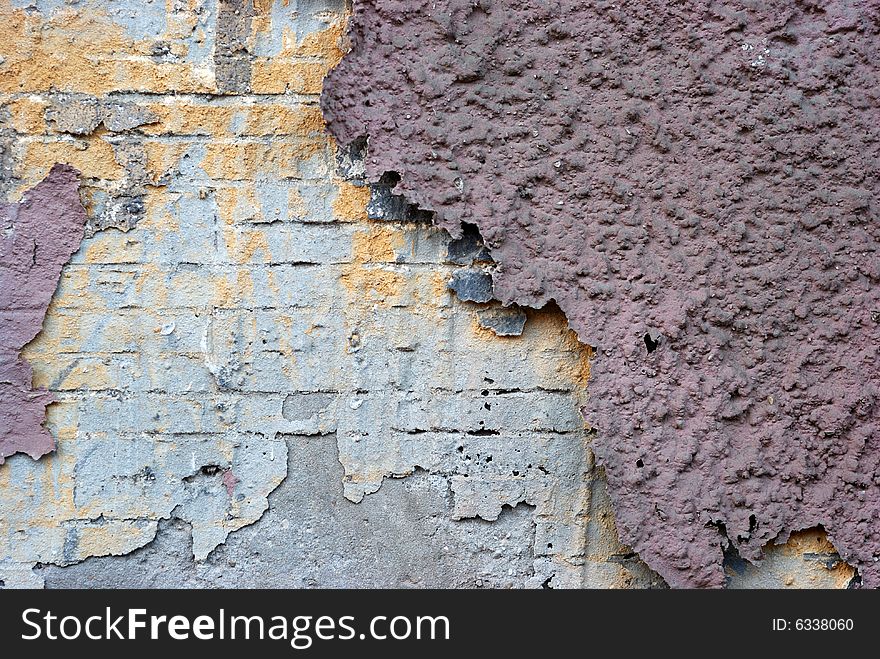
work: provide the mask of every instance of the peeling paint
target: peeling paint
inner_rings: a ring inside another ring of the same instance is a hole
[[[507,307],[496,306],[476,312],[481,326],[492,331],[499,336],[518,336],[522,334],[527,320],[527,316],[525,312],[517,306]]]
[[[487,303],[494,298],[492,275],[488,271],[475,269],[457,270],[449,282],[449,287],[460,300],[481,303]]]
[[[489,315],[509,311],[498,302],[461,302],[447,286],[458,270],[503,273],[475,224],[464,224],[457,239],[430,224],[433,216],[398,193],[394,174],[367,182],[364,141],[341,147],[325,134],[318,98],[324,76],[347,49],[345,0],[274,1],[169,3],[0,0],[0,146],[3,150],[0,190],[13,202],[62,161],[82,171],[80,195],[88,217],[83,245],[63,268],[40,332],[19,354],[33,369],[33,388],[53,395],[44,424],[58,448],[38,461],[14,454],[0,470],[0,580],[6,587],[65,586],[218,587],[253,586],[662,587],[664,581],[619,541],[604,476],[588,448],[592,435],[579,416],[595,352],[578,342],[556,305],[521,309],[527,319],[520,334],[500,338],[494,330],[517,329],[523,317],[515,312],[500,324]],[[789,544],[767,547],[767,562],[730,577],[730,585],[845,586],[850,569],[826,546],[793,535]],[[646,333],[661,352],[668,340],[653,326]],[[467,177],[452,178],[452,189],[467,189]]]
[[[67,165],[55,165],[43,181],[27,192],[18,204],[0,204],[0,314],[3,330],[0,340],[0,465],[14,453],[25,453],[36,459],[54,450],[56,442],[43,426],[46,407],[56,399],[48,391],[33,388],[31,367],[18,353],[40,332],[50,302],[57,286],[63,266],[78,249],[83,238],[86,216],[80,200],[78,172]]]
[[[747,560],[759,561],[765,544],[821,522],[845,560],[857,567],[866,586],[880,586],[880,502],[878,426],[880,269],[877,211],[880,115],[877,110],[878,7],[872,2],[773,2],[747,7],[735,2],[696,2],[683,8],[657,2],[537,2],[356,0],[349,34],[351,50],[325,81],[322,105],[330,132],[345,146],[369,138],[364,178],[375,183],[392,171],[399,180],[393,192],[434,213],[438,224],[459,238],[463,223],[476,224],[497,264],[493,294],[503,302],[539,307],[554,299],[583,343],[596,348],[586,420],[598,431],[593,447],[606,469],[622,538],[673,586],[721,586],[723,549],[730,544]],[[460,284],[465,299],[486,299]]]

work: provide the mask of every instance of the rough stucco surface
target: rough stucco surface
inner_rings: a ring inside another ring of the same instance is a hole
[[[11,149],[2,184],[11,203],[40,181],[57,161],[79,168],[89,225],[81,247],[64,267],[42,331],[21,353],[34,370],[34,382],[54,395],[46,426],[59,448],[39,461],[13,455],[0,470],[0,583],[19,585],[436,585],[538,587],[657,585],[662,582],[619,542],[579,413],[587,377],[586,354],[558,312],[544,311],[509,322],[493,321],[498,302],[463,303],[447,288],[456,271],[485,268],[487,258],[477,236],[456,242],[381,186],[363,186],[360,157],[339,158],[317,108],[322,78],[341,56],[338,46],[346,16],[343,1],[261,2],[236,15],[236,3],[207,0],[168,10],[159,2],[0,3],[0,102]]]
[[[343,146],[368,136],[367,179],[377,182],[386,171],[401,176],[394,191],[435,214],[438,224],[459,236],[462,222],[476,224],[497,263],[493,294],[503,302],[539,307],[555,299],[583,343],[597,348],[585,418],[598,431],[594,448],[607,472],[622,539],[673,586],[722,586],[722,551],[730,542],[745,559],[758,560],[767,542],[784,542],[792,531],[820,524],[869,586],[880,586],[880,428],[877,423],[880,380],[880,225],[878,221],[880,4],[873,2],[699,2],[671,7],[666,3],[460,0],[355,0],[350,35],[352,50],[327,79],[321,105],[330,130]]]
[[[340,148],[326,132],[318,102],[325,74],[341,59],[348,12],[344,0],[192,0],[188,3],[136,0],[0,0],[0,194],[15,205],[60,162],[81,171],[79,194],[88,215],[84,240],[63,268],[39,334],[20,353],[33,370],[33,386],[54,396],[44,423],[58,448],[39,459],[13,454],[0,469],[0,587],[41,586],[264,586],[659,587],[664,581],[619,540],[603,470],[595,465],[580,410],[586,403],[591,352],[577,340],[558,308],[526,309],[492,300],[491,259],[475,226],[467,225],[456,240],[393,191],[393,176],[367,185],[362,148]],[[818,529],[772,548],[760,567],[730,557],[725,567],[730,586],[843,587],[854,575]]]
[[[32,367],[19,356],[20,350],[40,332],[50,302],[60,279],[62,267],[78,249],[84,235],[86,216],[79,197],[78,172],[69,166],[55,165],[43,181],[27,192],[18,204],[0,204],[0,320],[3,330],[0,336],[0,466],[9,455],[20,452],[38,458],[53,450],[56,442],[43,426],[46,406],[55,399],[47,390],[32,388]]]

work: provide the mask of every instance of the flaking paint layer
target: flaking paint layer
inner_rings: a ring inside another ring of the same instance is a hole
[[[0,336],[0,465],[9,456],[20,452],[38,458],[52,451],[56,444],[44,425],[46,407],[54,398],[47,390],[33,388],[31,366],[18,354],[40,331],[50,302],[57,287],[63,266],[78,249],[84,235],[86,214],[80,200],[78,172],[68,165],[55,165],[44,180],[26,193],[18,204],[0,203],[0,318],[2,325]]]
[[[758,561],[767,542],[784,542],[792,531],[820,525],[868,586],[880,586],[880,438],[878,432],[880,309],[877,197],[880,190],[880,113],[877,99],[880,7],[874,2],[694,2],[684,6],[628,1],[356,0],[350,27],[351,51],[326,79],[321,105],[330,131],[344,147],[368,136],[367,179],[377,183],[387,171],[401,176],[394,191],[435,214],[437,223],[460,237],[462,222],[477,225],[496,263],[493,292],[502,302],[539,307],[555,299],[582,342],[595,348],[590,397],[583,414],[598,433],[593,447],[608,476],[621,537],[673,586],[721,586],[723,548],[733,545],[746,560]]]

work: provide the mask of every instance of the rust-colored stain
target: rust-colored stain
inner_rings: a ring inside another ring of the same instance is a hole
[[[126,37],[122,27],[114,24],[98,12],[80,12],[75,7],[59,9],[48,21],[38,13],[31,13],[11,7],[9,0],[0,0],[0,13],[3,17],[0,27],[0,55],[3,59],[4,72],[0,79],[0,92],[13,93],[36,89],[101,95],[124,88],[149,92],[215,92],[214,80],[201,78],[184,62],[154,62],[149,57],[152,44],[148,41],[136,42]],[[119,58],[118,53],[130,53],[141,57]]]
[[[344,266],[339,280],[352,294],[354,299],[359,300],[363,304],[379,303],[390,306],[400,296],[406,284],[406,276],[393,268],[397,252],[403,245],[402,235],[399,229],[392,226],[379,223],[368,224],[366,229],[355,233],[352,240],[352,262]]]
[[[341,219],[367,221],[367,216],[366,206],[370,199],[370,188],[366,186],[356,186],[347,182],[341,182],[339,188],[339,192],[333,204],[333,210],[334,216]]]

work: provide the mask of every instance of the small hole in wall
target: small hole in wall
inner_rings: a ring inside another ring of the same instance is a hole
[[[652,339],[649,333],[646,333],[643,338],[649,354],[655,351],[658,346],[659,342],[659,337],[656,341]]]
[[[639,468],[643,468],[644,467],[644,463],[642,459],[638,459],[636,462],[636,466]]]
[[[463,446],[459,446],[458,448],[457,446],[457,450],[460,454],[461,453],[464,451],[464,447]]]

